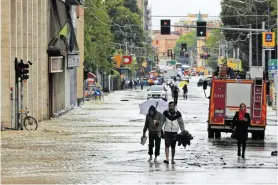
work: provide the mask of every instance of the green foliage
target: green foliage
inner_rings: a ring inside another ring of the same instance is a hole
[[[269,0],[273,3],[270,6],[270,12],[276,12],[276,13],[272,13],[268,24],[268,16],[244,16],[244,13],[251,15],[268,15],[268,1],[264,1],[259,2],[253,0],[251,5],[249,0],[240,0],[245,4],[227,0],[222,0],[221,4],[222,8],[221,17],[224,26],[239,27],[243,27],[247,28],[249,24],[253,28],[262,28],[262,22],[265,21],[267,29],[271,28],[277,22],[277,5],[276,0]],[[238,38],[242,40],[246,39],[247,40],[246,42],[238,42],[234,43],[234,46],[238,46],[243,54],[240,58],[246,63],[248,63],[248,57],[249,53],[247,36],[248,32],[232,31],[224,31],[225,38],[229,41],[232,39],[237,40]],[[261,54],[262,42],[261,35],[258,35],[258,46],[258,64],[262,63],[261,62]],[[252,41],[253,46],[252,51],[256,51],[256,38],[253,34]],[[256,53],[257,52],[253,52],[253,59],[256,59]],[[258,24],[256,24],[256,19],[257,21]],[[276,2],[276,7],[274,6]]]
[[[110,17],[112,21],[121,26],[113,26],[112,25],[111,30],[115,37],[114,38],[114,42],[120,43],[124,44],[124,42],[132,42],[136,44],[136,46],[143,46],[142,41],[144,41],[144,35],[140,13],[138,7],[136,3],[132,5],[129,0],[109,0],[109,1],[106,5]],[[138,11],[135,10],[138,9]]]
[[[85,44],[85,68],[89,70],[94,70],[98,67],[103,70],[108,71],[111,64],[108,62],[107,58],[111,55],[113,50],[113,46],[110,42],[113,40],[113,36],[110,30],[110,25],[108,20],[104,13],[101,9],[105,10],[104,5],[97,0],[91,0],[86,3],[87,8],[85,11],[85,36],[84,40]]]
[[[144,38],[141,19],[140,15],[140,11],[136,3],[136,0],[111,0],[107,1],[97,0],[86,1],[85,18],[85,36],[84,40],[85,46],[85,56],[84,65],[87,70],[93,71],[97,68],[106,71],[110,71],[114,67],[112,63],[107,59],[115,53],[117,49],[121,49],[121,47],[112,43],[113,42],[124,44],[126,40],[127,42],[135,42],[137,46],[142,46],[142,42]]]
[[[219,49],[219,47],[221,40],[225,40],[225,39],[224,35],[222,31],[218,29],[215,29],[210,32],[210,35],[206,41],[206,45],[208,49],[208,52],[213,53],[218,53]]]
[[[137,5],[137,0],[124,0],[124,6],[129,9],[132,13],[140,14],[140,10]]]

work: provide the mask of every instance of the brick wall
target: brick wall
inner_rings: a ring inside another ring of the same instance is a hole
[[[2,91],[2,99],[1,106],[2,116],[1,120],[4,121],[5,126],[10,127],[11,117],[10,113],[11,109],[10,94],[10,87],[14,87],[14,61],[15,57],[26,61],[30,60],[33,64],[30,68],[29,73],[29,80],[24,83],[24,96],[23,107],[28,107],[31,115],[35,117],[39,121],[48,118],[48,63],[46,50],[47,50],[47,27],[49,4],[48,0],[30,0],[26,1],[6,0],[1,0],[1,32],[2,30],[1,39],[2,40],[1,47],[1,73],[2,81],[1,85]]]

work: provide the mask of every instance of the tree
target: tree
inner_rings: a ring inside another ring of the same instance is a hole
[[[133,43],[137,46],[141,47],[143,46],[143,42],[145,39],[143,30],[142,25],[141,17],[138,11],[137,13],[136,10],[138,7],[135,0],[135,4],[131,4],[132,1],[125,0],[109,0],[106,4],[107,9],[110,17],[113,22],[111,29],[111,30],[114,35],[114,42],[125,44],[125,42]]]
[[[124,0],[124,7],[128,8],[132,13],[136,13],[140,15],[141,11],[140,13],[140,10],[137,5],[137,0]]]
[[[255,1],[251,2],[251,4],[249,0],[242,0],[238,2],[227,0],[222,0],[221,5],[222,8],[221,17],[224,26],[239,27],[248,27],[248,23],[253,28],[262,28],[262,22],[264,21],[268,23],[268,16],[255,16],[257,15],[268,15],[268,1]],[[248,32],[234,31],[224,31],[224,35],[228,41],[233,40],[234,46],[239,47],[242,53],[241,58],[245,64],[248,64],[249,47],[248,46],[248,37],[247,39]],[[260,34],[258,38],[258,52],[253,52],[253,65],[256,65],[256,53],[258,56],[258,61],[257,61],[260,66],[261,62],[261,55],[262,39]],[[276,23],[277,19],[277,14],[270,16],[269,28],[266,23],[266,28],[269,29]],[[253,48],[252,46],[252,51],[256,51],[256,36],[253,35],[252,40]],[[271,6],[269,11],[274,11],[275,7]],[[245,16],[245,14],[254,15],[254,16]],[[245,42],[239,41],[240,40],[245,40]],[[255,23],[257,19],[258,24]]]
[[[105,7],[100,1],[96,0],[91,0],[86,3],[87,8],[85,12],[85,36],[84,40],[85,48],[85,56],[84,65],[87,70],[93,71],[97,68],[106,71],[110,71],[111,63],[109,63],[108,58],[112,54],[113,50],[112,39],[113,41],[113,36],[110,29],[110,24],[107,18],[104,14],[103,9],[105,12]]]
[[[209,37],[208,35],[208,39],[206,41],[206,45],[209,53],[218,53],[219,49],[219,46],[222,40],[223,42],[225,39],[224,35],[222,31],[218,29],[215,29],[211,31]]]

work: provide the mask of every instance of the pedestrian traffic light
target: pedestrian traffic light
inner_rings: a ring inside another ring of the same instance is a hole
[[[169,20],[161,20],[161,35],[170,35],[171,33],[171,21]]]
[[[206,22],[197,22],[197,36],[201,37],[205,37],[206,35]]]
[[[168,57],[172,57],[172,49],[168,49],[167,51],[167,55]]]

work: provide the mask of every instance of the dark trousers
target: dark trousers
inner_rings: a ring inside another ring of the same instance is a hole
[[[155,156],[159,156],[160,155],[160,151],[161,137],[158,137],[157,133],[150,133],[149,136],[149,150],[148,154],[151,155],[153,155],[153,148],[155,145]]]
[[[241,152],[241,146],[242,144],[242,155],[246,154],[245,153],[246,145],[246,140],[244,139],[238,139],[237,142],[238,150],[238,154],[240,154]]]
[[[174,94],[173,100],[174,98],[174,102],[177,106],[178,100],[178,96],[175,96]]]

